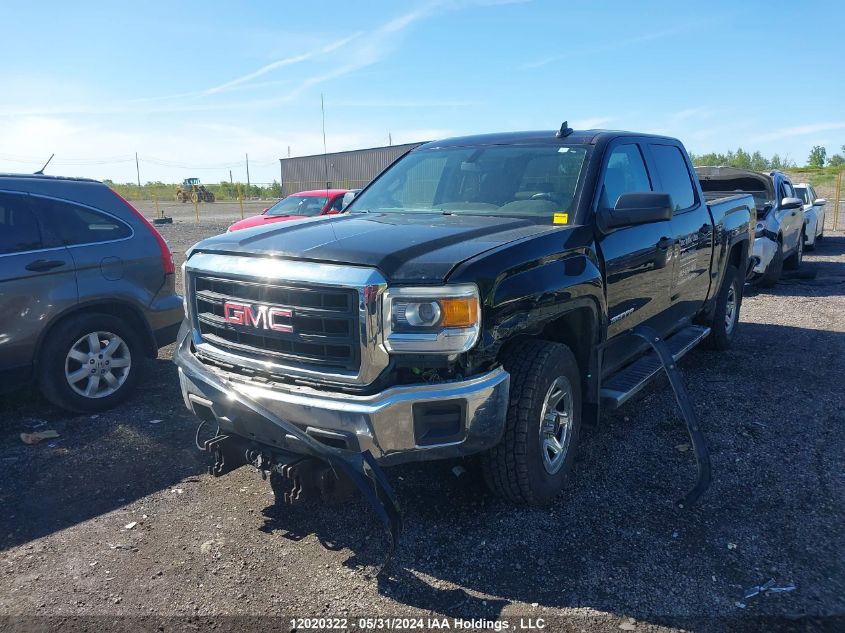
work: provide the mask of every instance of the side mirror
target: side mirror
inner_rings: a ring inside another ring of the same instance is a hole
[[[673,214],[673,203],[670,193],[643,192],[641,193],[627,193],[620,195],[613,209],[599,209],[597,215],[599,227],[604,233],[612,229],[670,220]]]
[[[270,209],[268,208],[264,208],[262,212],[262,214],[267,212]]]
[[[799,209],[803,207],[803,202],[800,198],[787,197],[782,199],[780,207],[781,210],[790,210]]]
[[[356,196],[358,192],[350,191],[345,193],[343,197],[342,202],[341,208],[344,209],[349,205]]]
[[[824,206],[826,203],[826,199],[822,198],[818,198],[814,200],[813,205],[816,206]]]

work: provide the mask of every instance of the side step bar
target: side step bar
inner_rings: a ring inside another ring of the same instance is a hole
[[[642,389],[664,368],[656,352],[652,351],[603,381],[601,391],[602,408],[615,409],[621,406]],[[702,326],[687,326],[669,338],[665,339],[675,363],[710,333],[710,328]]]

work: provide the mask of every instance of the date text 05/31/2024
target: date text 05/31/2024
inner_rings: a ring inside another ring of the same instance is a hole
[[[488,630],[492,631],[515,630],[544,630],[547,624],[543,618],[519,618],[513,621],[507,620],[490,620],[481,618],[473,619],[424,617],[407,617],[385,618],[381,617],[361,618],[337,618],[322,617],[318,618],[292,618],[290,623],[293,630],[347,630],[351,629],[368,630]]]

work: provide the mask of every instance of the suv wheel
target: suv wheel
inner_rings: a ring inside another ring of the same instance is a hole
[[[500,443],[482,456],[482,468],[487,485],[495,493],[513,503],[536,505],[547,505],[552,502],[566,483],[572,470],[580,429],[581,403],[581,385],[580,374],[575,357],[566,345],[544,341],[533,340],[512,348],[503,360],[504,367],[510,372],[510,398],[504,435]]]
[[[770,288],[774,287],[781,277],[783,268],[783,259],[782,244],[779,240],[775,254],[764,272],[758,279],[758,286],[765,288]]]
[[[711,331],[705,342],[706,346],[710,349],[721,351],[729,349],[732,343],[738,325],[742,298],[743,283],[738,270],[735,266],[731,265],[726,270],[723,282],[716,300],[715,314],[710,325]]]
[[[798,270],[803,262],[805,235],[803,229],[801,234],[799,237],[797,249],[795,253],[785,260],[784,267],[790,270]]]
[[[136,333],[121,320],[113,316],[104,314],[85,314],[70,318],[60,323],[48,333],[40,358],[39,369],[39,383],[44,396],[52,403],[62,408],[79,412],[103,411],[116,405],[128,396],[139,380],[143,358],[143,347]]]

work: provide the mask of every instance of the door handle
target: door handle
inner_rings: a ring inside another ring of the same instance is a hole
[[[667,237],[663,237],[658,241],[657,246],[660,249],[667,249],[672,246],[675,242],[675,240]]]
[[[41,272],[48,271],[61,266],[65,265],[65,261],[55,260],[49,260],[39,259],[27,265],[25,268],[30,271]]]

